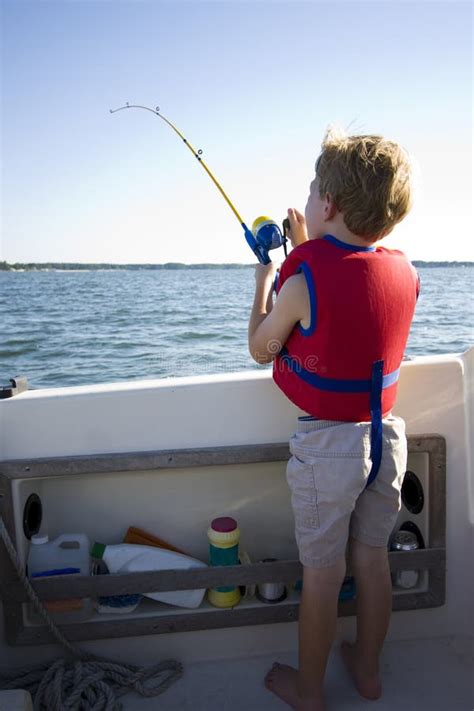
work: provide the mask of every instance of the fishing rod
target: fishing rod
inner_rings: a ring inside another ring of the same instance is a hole
[[[247,242],[261,264],[267,264],[271,261],[268,254],[269,250],[284,246],[285,258],[287,254],[287,239],[286,234],[288,227],[288,221],[284,219],[283,232],[276,223],[267,216],[261,216],[255,219],[250,230],[225,192],[202,158],[202,149],[196,151],[194,148],[174,124],[161,113],[159,107],[153,108],[140,105],[131,105],[127,102],[125,106],[109,110],[112,114],[125,109],[133,108],[147,110],[165,121],[180,138],[198,161],[219,190],[244,230],[244,234]]]

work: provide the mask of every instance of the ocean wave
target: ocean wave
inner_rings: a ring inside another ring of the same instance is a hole
[[[225,273],[217,269],[197,272],[175,272],[171,270],[88,273],[23,273],[20,278],[6,272],[3,284],[9,287],[0,300],[0,315],[4,333],[0,351],[0,368],[5,379],[19,373],[27,374],[31,388],[61,386],[260,369],[247,352],[247,325],[253,300],[254,280],[252,270],[240,269]],[[431,268],[419,267],[421,274],[422,290],[406,351],[408,356],[464,351],[472,341],[472,303],[466,295],[471,294],[472,270],[459,267]]]

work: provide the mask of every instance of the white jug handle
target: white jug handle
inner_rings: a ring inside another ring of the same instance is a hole
[[[84,533],[74,534],[65,533],[58,536],[54,541],[55,545],[59,547],[62,543],[69,542],[77,542],[80,547],[85,547],[88,549],[89,546],[88,541],[88,537]]]

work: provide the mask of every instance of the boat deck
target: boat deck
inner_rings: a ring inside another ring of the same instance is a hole
[[[362,699],[354,688],[335,646],[330,656],[326,678],[327,711],[355,711],[367,709],[370,704],[379,711],[470,711],[474,706],[473,657],[472,639],[444,638],[387,642],[384,647],[381,668],[383,695],[375,703]],[[288,708],[289,707],[265,689],[262,679],[275,660],[295,666],[297,662],[296,652],[265,655],[233,660],[198,662],[185,665],[184,676],[161,696],[150,699],[138,698],[131,694],[121,698],[125,711],[147,711],[158,708],[167,711],[257,711],[268,711]]]

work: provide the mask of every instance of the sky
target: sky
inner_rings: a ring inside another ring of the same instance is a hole
[[[178,137],[161,119],[149,112],[134,109],[111,114],[109,110],[129,103],[156,107],[172,121],[202,156],[248,225],[259,215],[268,215],[280,223],[291,205],[303,211],[321,142],[328,124],[338,124],[353,133],[378,133],[400,142],[412,156],[416,175],[415,207],[383,244],[402,250],[413,260],[473,260],[472,217],[472,6],[470,2],[413,1],[333,2],[266,1],[98,0],[1,0],[1,229],[0,260],[11,262],[90,262],[141,263],[254,262],[239,223],[207,175]]]

